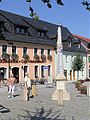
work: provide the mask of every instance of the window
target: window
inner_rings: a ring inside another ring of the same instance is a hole
[[[7,47],[8,46],[4,45],[2,47],[2,54],[7,53]]]
[[[51,66],[49,64],[48,67],[48,76],[52,75],[50,74],[50,70]]]
[[[43,67],[45,66],[41,66],[41,77],[44,77],[44,68]]]
[[[27,54],[27,47],[23,47],[23,55]]]
[[[34,48],[34,55],[37,55],[37,48]]]
[[[51,52],[49,48],[47,52],[49,52],[46,54],[50,55],[50,51]]]
[[[38,78],[38,66],[35,66],[35,78]]]
[[[41,49],[41,55],[45,54],[44,53],[44,49],[42,47]]]
[[[82,69],[82,76],[84,76],[84,71]]]
[[[17,34],[20,33],[20,27],[19,29],[17,26],[16,31]]]
[[[78,48],[81,48],[81,44],[78,44]]]
[[[24,34],[25,33],[24,29],[21,28],[21,34]]]
[[[71,41],[69,44],[69,47],[71,47]]]
[[[43,37],[41,38],[45,37],[46,33],[45,31],[38,31],[37,33],[37,37]]]
[[[28,32],[28,28],[20,26],[17,26],[15,29],[15,33],[20,34],[26,34]]]
[[[45,35],[42,31],[41,34],[42,39]]]
[[[89,70],[89,79],[90,77],[90,68]]]
[[[90,57],[89,55],[88,60],[90,63]]]
[[[16,46],[12,46],[12,54],[16,54]]]
[[[37,37],[40,37],[40,32],[37,32]]]

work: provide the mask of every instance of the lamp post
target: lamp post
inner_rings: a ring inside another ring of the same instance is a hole
[[[8,54],[8,74],[10,79],[10,68],[11,70],[10,65],[10,54]]]

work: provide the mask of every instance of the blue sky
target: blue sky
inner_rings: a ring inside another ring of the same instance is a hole
[[[86,6],[82,6],[81,1],[83,0],[61,0],[64,2],[64,6],[57,6],[55,0],[51,0],[52,2],[52,9],[47,8],[47,6],[40,2],[37,2],[42,0],[32,0],[32,4],[31,4],[39,16],[39,20],[40,18],[41,20],[56,24],[58,25],[61,24],[64,26],[66,26],[71,32],[71,33],[90,38],[90,11],[86,10],[85,7]],[[21,15],[28,17],[31,17],[29,16],[28,3],[24,2],[27,0],[2,0],[2,2],[0,4],[0,9],[4,10]]]

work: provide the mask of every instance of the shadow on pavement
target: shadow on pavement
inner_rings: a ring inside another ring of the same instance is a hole
[[[19,120],[23,120],[21,119],[28,120],[67,120],[67,117],[66,119],[67,116],[61,116],[60,111],[57,111],[53,113],[52,108],[51,108],[47,111],[45,111],[43,105],[41,109],[36,109],[36,111],[34,115],[32,116],[30,111],[26,110],[23,110],[28,114],[26,116],[18,114],[17,117]],[[75,120],[73,116],[69,115],[67,115],[71,118],[68,120]]]
[[[7,108],[1,105],[0,106],[0,113],[7,113],[11,111]]]

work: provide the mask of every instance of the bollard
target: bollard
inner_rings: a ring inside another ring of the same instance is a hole
[[[28,87],[23,87],[23,101],[28,101],[27,91],[28,93],[27,88]]]
[[[63,90],[58,90],[58,105],[64,106],[62,105],[64,105],[63,100]]]
[[[32,85],[32,96],[36,96],[36,85]]]
[[[87,96],[90,97],[90,83],[87,87]]]

